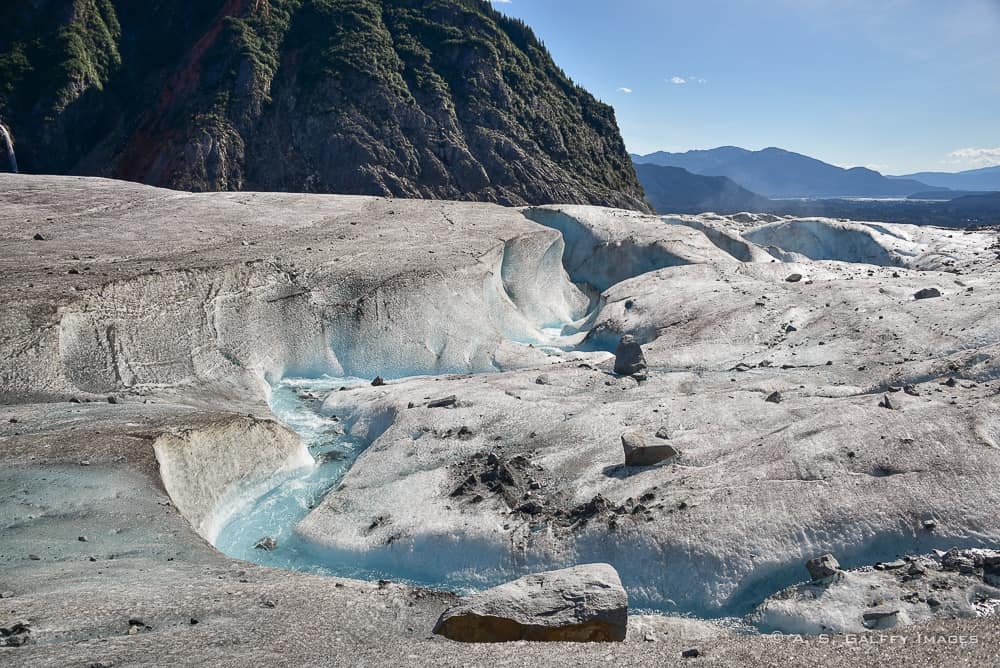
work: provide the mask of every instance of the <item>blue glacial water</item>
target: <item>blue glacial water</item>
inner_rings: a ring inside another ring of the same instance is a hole
[[[320,412],[323,400],[330,392],[340,388],[370,384],[369,379],[325,377],[315,378],[286,378],[272,388],[271,405],[275,415],[298,434],[315,460],[315,465],[290,472],[267,482],[264,494],[249,486],[244,502],[233,509],[229,520],[221,529],[215,541],[216,548],[229,556],[273,567],[367,579],[380,579],[389,575],[354,561],[337,563],[327,555],[320,559],[295,533],[294,528],[341,480],[365,447],[365,443],[349,435],[349,416],[327,416]],[[259,549],[254,546],[265,536],[277,540],[277,548],[272,550]]]

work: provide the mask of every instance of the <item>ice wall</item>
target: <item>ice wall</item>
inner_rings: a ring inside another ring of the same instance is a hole
[[[907,238],[894,234],[884,226],[824,219],[794,219],[761,226],[744,233],[743,237],[757,245],[768,248],[779,259],[793,261],[802,259],[827,260],[888,266],[903,266],[907,260],[921,252],[921,246]]]
[[[233,511],[239,506],[239,500],[233,494],[243,494],[247,481],[259,480],[263,483],[277,473],[312,465],[313,459],[295,433],[274,421],[243,417],[236,417],[195,428],[159,436],[153,444],[164,486],[178,509],[191,523],[197,532],[209,542],[213,542],[227,519],[226,510]]]
[[[496,242],[483,256],[444,270],[434,266],[383,276],[336,282],[317,273],[305,278],[267,261],[145,275],[105,285],[62,309],[55,341],[40,341],[41,347],[57,345],[58,355],[37,351],[41,366],[25,361],[24,370],[35,386],[47,366],[54,386],[63,381],[80,390],[100,394],[127,387],[212,384],[234,394],[261,391],[264,381],[275,381],[287,375],[306,376],[330,375],[390,378],[425,373],[489,371],[510,363],[514,356],[503,354],[510,341],[529,341],[540,337],[540,329],[584,316],[589,300],[570,281],[561,265],[562,239],[555,231],[541,229]],[[542,354],[526,349],[523,364],[538,362]]]

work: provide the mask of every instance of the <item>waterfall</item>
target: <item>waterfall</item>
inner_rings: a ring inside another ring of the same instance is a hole
[[[0,123],[0,134],[4,143],[10,167],[11,172],[18,173],[17,162],[11,135],[6,126]]]

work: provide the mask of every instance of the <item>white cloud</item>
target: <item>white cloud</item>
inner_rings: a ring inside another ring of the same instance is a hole
[[[665,80],[666,82],[674,85],[697,84],[703,84],[707,83],[707,79],[692,75],[683,76],[675,75]]]
[[[490,1],[494,4],[509,4],[513,1],[511,0],[492,0]]]
[[[951,152],[949,155],[950,160],[946,161],[948,164],[961,165],[971,167],[983,167],[1000,165],[1000,147],[995,148],[964,148]]]
[[[626,87],[619,87],[616,91],[626,94],[631,94],[633,91],[633,89]]]

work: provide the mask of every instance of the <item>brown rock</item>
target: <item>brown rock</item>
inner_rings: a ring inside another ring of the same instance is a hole
[[[627,627],[627,595],[614,568],[607,564],[588,564],[565,569],[530,575],[468,597],[442,614],[434,628],[434,633],[457,641],[486,643],[524,640],[533,641],[594,642],[624,641]]]
[[[640,434],[633,432],[622,433],[621,439],[625,457],[625,466],[652,466],[676,458],[680,453],[671,445],[659,442],[655,443],[650,443]]]

